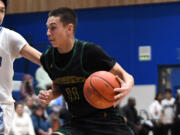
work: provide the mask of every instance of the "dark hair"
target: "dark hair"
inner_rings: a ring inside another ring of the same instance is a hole
[[[4,4],[5,6],[5,10],[7,8],[7,4],[8,4],[7,0],[1,0]]]
[[[165,91],[165,93],[172,93],[172,90],[170,88],[166,88]]]
[[[131,103],[135,101],[135,98],[133,97],[129,97],[128,100],[128,104],[133,104]]]
[[[24,103],[21,101],[17,101],[19,102],[15,102],[15,110],[19,104],[20,105],[24,106]]]
[[[161,92],[157,92],[155,98],[155,100],[157,100],[159,95],[163,95],[162,94]]]
[[[35,105],[34,108],[36,110],[40,110],[38,109],[44,110],[45,108],[39,104]]]
[[[74,33],[75,33],[77,22],[77,16],[74,10],[73,10],[69,8],[64,7],[62,8],[58,8],[53,10],[49,12],[48,16],[50,17],[52,16],[59,17],[61,22],[65,25],[71,24],[70,23],[74,25]]]

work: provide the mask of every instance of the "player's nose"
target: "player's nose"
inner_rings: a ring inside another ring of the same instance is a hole
[[[51,34],[49,29],[48,28],[46,35],[47,33],[47,35],[49,38]]]

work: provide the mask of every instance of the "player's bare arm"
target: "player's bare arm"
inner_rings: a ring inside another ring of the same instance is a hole
[[[117,79],[120,83],[121,84],[121,88],[117,88],[113,89],[116,90],[114,91],[120,93],[118,94],[114,97],[115,99],[115,101],[113,105],[114,107],[118,105],[128,94],[132,88],[134,84],[134,78],[129,74],[117,63],[116,63],[112,69],[109,71],[115,75],[117,75]]]
[[[27,59],[39,65],[41,65],[40,60],[41,53],[40,52],[29,45],[28,44],[26,45],[21,49],[20,54]]]
[[[49,91],[45,90],[41,90],[38,96],[39,102],[41,105],[45,105],[49,103],[51,100],[55,99],[60,96],[61,96],[61,93],[58,88],[57,83],[56,85],[53,81],[53,84],[52,89],[48,90]]]
[[[61,92],[60,92],[58,84],[57,84],[53,82],[52,87],[52,91],[53,99],[58,98],[60,95],[61,97]]]

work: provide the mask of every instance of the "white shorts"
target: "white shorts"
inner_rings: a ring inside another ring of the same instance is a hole
[[[10,104],[0,104],[0,109],[1,107],[0,111],[2,108],[2,112],[0,112],[0,127],[1,125],[0,131],[0,135],[8,135],[8,134],[10,131],[13,119],[14,113],[14,103]],[[3,132],[5,133],[2,133]]]

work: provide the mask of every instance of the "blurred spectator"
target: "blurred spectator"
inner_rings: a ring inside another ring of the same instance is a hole
[[[33,124],[35,131],[36,135],[50,135],[52,132],[52,127],[50,123],[48,122],[44,116],[44,107],[40,106],[42,105],[37,105],[35,108],[34,112],[31,117],[33,122]]]
[[[23,103],[16,103],[15,106],[15,113],[14,118],[12,122],[12,127],[11,132],[13,132],[9,134],[13,135],[11,134],[16,135],[35,135],[35,134],[31,118],[27,113],[24,113],[24,107]]]
[[[59,116],[61,120],[62,118],[63,122],[63,123],[69,121],[72,117],[71,113],[69,112],[67,108],[68,108],[68,107],[63,97],[64,96],[61,96],[53,100],[49,103],[49,107],[55,106],[59,106],[58,107],[60,110],[59,114],[61,114]]]
[[[126,104],[123,108],[123,114],[124,112],[126,119],[127,117],[127,122],[130,127],[134,130],[135,134],[136,135],[148,135],[148,130],[145,130],[147,129],[143,127],[140,123],[140,117],[138,115],[137,111],[135,107],[136,106],[136,102],[135,98],[131,97],[128,99],[128,101],[127,106]]]
[[[34,101],[33,97],[29,96],[28,95],[25,99],[24,112],[30,115],[32,115],[34,105],[35,99]]]
[[[64,101],[63,96],[61,96],[53,100],[49,103],[49,106],[54,106],[55,105],[60,107],[61,109],[64,105],[64,103],[63,99]]]
[[[52,81],[45,70],[44,70],[42,66],[41,66],[36,70],[35,77],[35,78],[37,82],[36,89],[39,90],[46,90],[47,88],[48,86],[48,88],[51,87]]]
[[[65,123],[71,120],[72,116],[70,112],[69,112],[67,108],[63,107],[62,109],[61,107],[60,113],[60,117],[63,121],[63,123]]]
[[[150,117],[153,123],[153,135],[161,135],[163,134],[162,125],[162,120],[161,122],[162,114],[162,108],[161,104],[162,98],[163,98],[161,93],[157,93],[155,99],[151,104],[149,107],[149,111]]]
[[[173,127],[174,111],[174,106],[175,100],[172,96],[172,90],[170,89],[166,89],[165,92],[165,99],[162,100],[162,117],[163,129],[163,133],[164,135],[168,135],[169,130],[171,133],[171,135],[173,135]]]
[[[180,88],[177,92],[175,102],[175,111],[174,124],[174,135],[178,135],[178,134],[180,130]]]
[[[52,106],[51,108],[51,112],[49,117],[48,118],[49,123],[51,123],[53,132],[57,131],[60,127],[61,125],[62,127],[62,122],[60,118],[59,117],[60,113],[60,109],[59,106]]]
[[[23,81],[21,85],[20,92],[21,99],[23,100],[28,96],[32,96],[34,99],[36,97],[33,84],[34,79],[33,78],[30,74],[25,74],[23,77]]]

